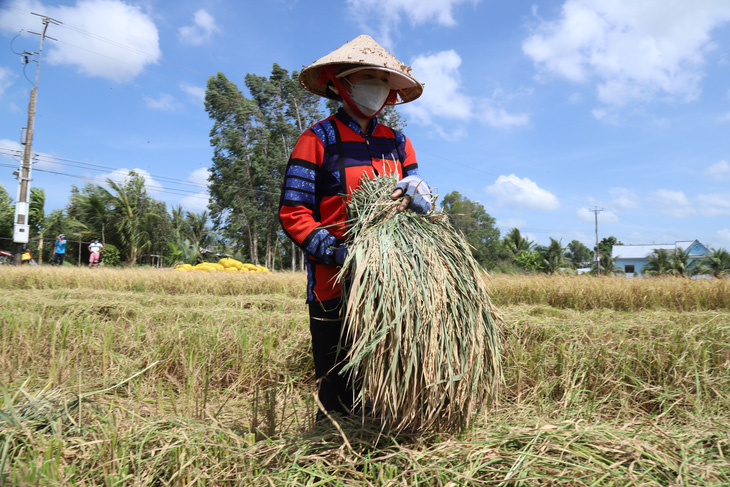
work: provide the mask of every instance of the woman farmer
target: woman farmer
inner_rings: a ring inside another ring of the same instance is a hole
[[[315,372],[318,383],[318,397],[325,410],[338,412],[345,415],[352,414],[356,393],[352,379],[340,373],[348,346],[342,342],[341,285],[334,280],[347,254],[344,243],[347,196],[353,193],[363,178],[397,174],[399,182],[390,198],[402,198],[399,209],[427,213],[432,207],[429,186],[419,177],[416,157],[409,139],[401,133],[378,122],[377,115],[385,105],[409,102],[421,96],[423,87],[410,72],[410,68],[399,61],[368,36],[362,35],[301,70],[299,82],[307,90],[321,96],[342,101],[343,105],[336,114],[312,126],[299,137],[287,166],[281,194],[279,214],[282,227],[287,234],[305,253],[308,277],[307,292]]]

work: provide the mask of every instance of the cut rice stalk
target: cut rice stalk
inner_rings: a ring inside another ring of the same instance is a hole
[[[362,385],[359,401],[369,400],[373,405],[373,415],[383,418],[394,430],[458,431],[465,428],[473,414],[494,396],[502,376],[500,361],[500,320],[489,298],[481,269],[473,257],[466,241],[450,224],[446,215],[436,210],[426,215],[397,211],[398,202],[389,197],[397,181],[394,177],[385,176],[363,180],[348,202],[348,256],[337,279],[343,282],[346,303],[344,332],[351,345],[345,367]]]

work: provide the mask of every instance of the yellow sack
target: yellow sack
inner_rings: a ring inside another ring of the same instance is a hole
[[[230,268],[233,267],[237,268],[241,263],[238,261],[234,259],[230,258],[222,258],[224,259],[220,259],[218,263],[226,268]]]

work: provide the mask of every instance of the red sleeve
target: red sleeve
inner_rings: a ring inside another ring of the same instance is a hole
[[[324,156],[324,146],[321,140],[312,132],[308,130],[301,135],[294,148],[286,169],[280,200],[279,217],[283,230],[297,245],[318,260],[327,264],[334,264],[334,249],[341,241],[335,237],[314,218],[315,209],[318,203],[317,194],[317,184],[319,172]]]

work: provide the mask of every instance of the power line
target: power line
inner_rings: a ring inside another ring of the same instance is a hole
[[[38,162],[42,162],[46,164],[56,164],[62,166],[74,167],[98,171],[118,171],[124,169],[111,166],[84,162],[75,160],[36,154]],[[184,186],[190,186],[208,190],[207,184],[200,183],[148,173],[150,177],[156,180],[163,181]],[[67,176],[90,181],[105,183],[107,179],[93,176],[85,176],[47,169],[37,168],[36,166],[35,171]],[[148,185],[148,188],[160,192],[175,194],[180,195],[197,194],[201,191],[192,191],[179,188],[174,188],[168,189],[161,186]],[[225,188],[238,190],[246,192],[279,196],[278,192],[267,191],[231,185],[221,185]],[[5,151],[9,153],[18,152],[15,150],[4,147],[0,147],[0,152]],[[6,167],[16,167],[8,164],[0,164]]]

